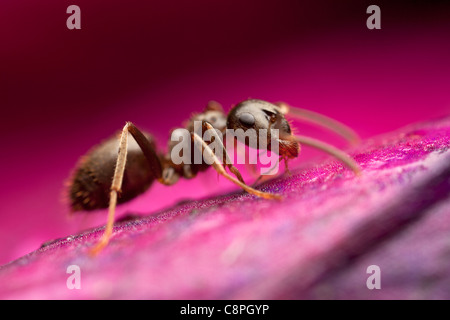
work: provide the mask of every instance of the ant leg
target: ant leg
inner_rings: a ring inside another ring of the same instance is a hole
[[[307,145],[323,151],[333,156],[339,160],[355,173],[357,176],[361,175],[361,169],[354,159],[344,152],[340,150],[335,147],[321,141],[308,137],[304,136],[294,135],[295,139],[301,144]]]
[[[257,171],[257,166],[256,164],[252,164],[246,161],[244,161],[244,164],[243,164],[247,172],[250,174],[251,178],[256,179],[260,176],[258,172]],[[234,150],[235,154],[237,154],[245,160],[246,160],[246,155],[247,153],[241,148],[245,148],[243,146],[239,147],[237,143],[236,144],[237,140],[235,137]]]
[[[240,172],[239,171],[236,167],[232,165],[232,162],[226,149],[221,138],[218,135],[216,131],[213,126],[209,123],[205,121],[204,120],[203,124],[207,130],[212,130],[209,132],[211,132],[217,142],[220,144],[223,151],[223,163],[238,179],[241,183],[245,184],[245,183]]]
[[[108,244],[112,234],[113,226],[114,222],[115,210],[117,203],[118,192],[119,194],[121,189],[126,162],[127,152],[127,146],[128,130],[129,124],[127,123],[124,127],[122,131],[120,139],[118,155],[112,183],[111,187],[107,221],[103,235],[99,241],[90,251],[91,255],[96,255]]]
[[[275,103],[280,108],[282,113],[294,118],[301,120],[310,122],[315,124],[326,128],[340,135],[347,140],[353,145],[359,144],[360,138],[352,129],[338,121],[318,113],[309,110],[298,108],[291,107],[284,103]]]
[[[98,243],[90,250],[90,254],[95,255],[99,253],[109,242],[112,235],[115,213],[117,202],[118,194],[120,194],[126,165],[128,141],[128,133],[131,133],[146,157],[150,165],[155,178],[160,180],[162,175],[161,170],[161,165],[153,147],[145,136],[131,122],[127,122],[122,130],[119,145],[118,155],[111,187],[108,211],[108,217],[104,232]]]
[[[160,159],[155,150],[155,146],[151,144],[141,131],[131,122],[127,122],[127,127],[129,132],[133,137],[139,146],[147,160],[150,166],[154,178],[158,180],[162,183],[163,182],[162,173],[162,168],[161,164]]]
[[[252,185],[252,187],[256,187],[259,184],[263,182],[269,178],[271,176],[276,175],[276,172],[275,174],[271,174],[279,164],[280,160],[278,159],[276,164],[271,168],[263,175],[259,175],[258,177]]]
[[[218,173],[237,185],[249,193],[262,198],[269,199],[277,199],[281,200],[282,196],[275,194],[268,193],[261,191],[255,189],[249,186],[227,173],[224,167],[220,162],[216,155],[215,155],[213,151],[203,139],[195,133],[192,133],[192,138],[193,136],[194,143],[197,143],[201,145],[200,150],[204,150],[207,154],[203,153],[203,155],[208,157],[211,161],[213,167]]]
[[[258,183],[256,182],[261,179],[261,175],[257,170],[257,164],[252,164],[245,161],[244,165],[247,171],[255,181],[252,185],[253,186],[254,186]],[[257,159],[260,159],[264,153],[267,153],[267,150],[263,150],[258,154]],[[246,154],[244,150],[244,154],[242,156],[242,151],[240,151],[241,156],[245,157]],[[269,170],[269,172],[273,171],[274,167]],[[238,148],[238,150],[243,150],[240,148]],[[237,148],[237,145],[235,145],[235,148]],[[265,174],[268,175],[270,175],[270,173]]]

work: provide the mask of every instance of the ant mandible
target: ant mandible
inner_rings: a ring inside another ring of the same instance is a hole
[[[68,183],[71,212],[108,208],[108,217],[104,232],[100,240],[91,250],[91,254],[97,254],[107,245],[112,235],[116,205],[131,200],[148,189],[154,180],[166,185],[173,185],[180,177],[190,179],[211,166],[220,174],[249,193],[261,198],[272,199],[281,199],[280,195],[260,191],[246,184],[237,168],[226,161],[221,162],[203,139],[193,129],[194,121],[202,121],[202,131],[215,129],[225,134],[226,129],[279,129],[279,158],[285,160],[287,169],[287,161],[298,156],[301,144],[317,148],[334,156],[359,176],[360,170],[358,164],[344,152],[330,145],[315,139],[293,134],[286,116],[308,121],[329,129],[340,135],[354,145],[359,139],[355,132],[343,124],[325,116],[308,110],[290,107],[284,103],[273,104],[262,100],[250,99],[235,105],[227,115],[218,102],[210,102],[202,113],[194,114],[187,122],[185,127],[191,135],[191,139],[208,152],[213,163],[187,163],[175,164],[170,156],[173,143],[169,143],[168,153],[157,152],[155,141],[150,134],[142,132],[132,122],[127,122],[122,131],[119,139],[115,136],[96,146],[80,159]],[[134,138],[128,142],[128,133]],[[227,173],[226,168],[234,175]],[[271,149],[269,144],[265,150]],[[221,139],[216,134],[215,139]]]

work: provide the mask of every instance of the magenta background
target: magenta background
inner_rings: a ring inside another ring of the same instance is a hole
[[[0,265],[38,248],[42,242],[104,223],[105,214],[69,218],[61,197],[64,181],[79,157],[93,145],[120,128],[128,120],[153,133],[164,148],[170,129],[179,125],[194,111],[200,111],[209,99],[217,100],[227,107],[249,97],[276,101],[280,100],[329,115],[348,124],[365,138],[418,121],[450,114],[450,53],[448,7],[442,3],[404,6],[377,1],[382,13],[382,30],[368,30],[365,25],[368,2],[358,2],[270,1],[135,1],[131,2],[89,1],[4,1],[0,6],[0,102],[2,113],[2,177],[0,205]],[[218,184],[215,172],[207,172],[194,181],[184,181],[170,188],[154,184],[152,190],[129,204],[121,206],[119,212],[133,211],[147,213],[167,206],[179,200],[226,192],[235,188],[221,178]],[[82,12],[82,30],[68,30],[65,25],[67,5],[78,4]],[[340,144],[338,140],[320,130],[299,124],[298,131]],[[315,155],[307,149],[296,164]]]

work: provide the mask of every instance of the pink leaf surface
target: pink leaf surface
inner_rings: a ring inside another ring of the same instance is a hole
[[[356,177],[336,161],[312,164],[301,170],[292,170],[292,176],[279,177],[260,186],[264,190],[285,195],[282,202],[259,199],[241,191],[213,198],[184,202],[165,210],[117,222],[111,243],[99,256],[92,258],[86,253],[102,234],[103,227],[90,230],[48,243],[37,250],[0,268],[0,299],[289,299],[307,298],[312,299],[336,298],[343,299],[450,299],[450,196],[450,118],[404,128],[369,140],[349,152],[363,168],[363,176]],[[371,265],[378,265],[381,271],[381,290],[370,290],[366,287],[367,269]],[[69,290],[65,284],[69,275],[66,271],[69,265],[78,265],[81,271],[81,290]]]

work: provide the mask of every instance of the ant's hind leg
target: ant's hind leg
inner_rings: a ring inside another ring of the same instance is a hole
[[[278,102],[280,103],[275,103],[281,110],[282,113],[290,117],[309,122],[320,126],[328,129],[338,134],[347,140],[353,145],[356,145],[360,140],[359,136],[350,128],[342,123],[338,121],[318,113],[308,110],[289,106],[285,103]]]
[[[154,149],[146,137],[131,122],[127,122],[123,128],[120,138],[118,154],[110,192],[107,221],[103,235],[97,244],[90,250],[90,254],[95,255],[99,253],[109,242],[112,235],[113,227],[114,223],[115,211],[117,204],[118,195],[120,194],[126,165],[128,144],[128,133],[131,134],[138,144],[149,164],[154,178],[161,179],[161,165],[158,157]]]
[[[282,199],[282,196],[275,194],[268,193],[261,191],[255,189],[249,186],[227,173],[224,167],[220,162],[216,155],[215,155],[213,151],[203,139],[195,133],[192,133],[192,137],[195,143],[201,145],[197,147],[201,150],[205,149],[204,150],[203,154],[208,160],[216,171],[230,181],[239,186],[243,189],[249,193],[262,198],[269,199]]]
[[[90,251],[91,255],[96,255],[108,244],[112,234],[116,205],[117,207],[117,202],[118,192],[120,194],[126,162],[127,155],[128,135],[128,130],[129,124],[127,123],[124,127],[122,131],[120,139],[118,155],[117,159],[112,183],[110,193],[110,198],[109,202],[107,223],[105,227],[104,233],[99,241]]]

